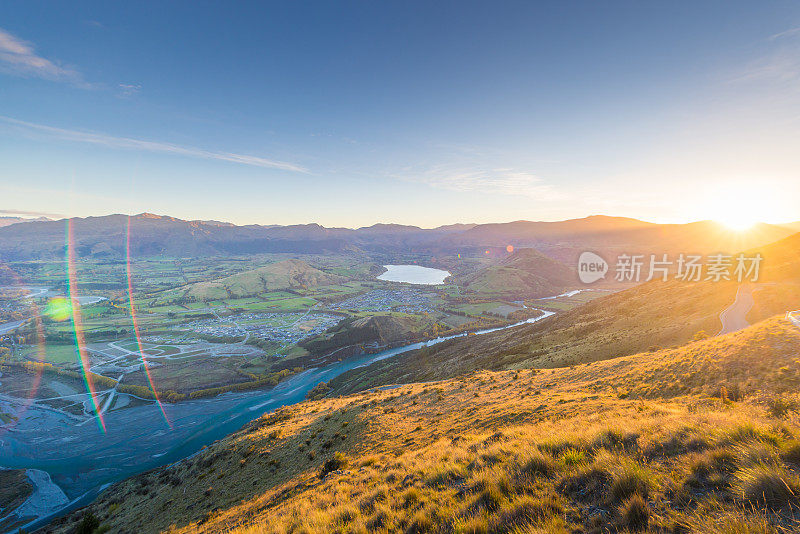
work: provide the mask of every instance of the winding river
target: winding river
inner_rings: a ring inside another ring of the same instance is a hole
[[[74,420],[60,413],[41,409],[31,409],[10,429],[0,429],[0,465],[9,468],[37,469],[48,473],[72,501],[56,512],[26,525],[27,530],[37,528],[63,513],[91,502],[107,485],[138,473],[182,459],[195,453],[205,446],[234,432],[250,421],[278,408],[303,401],[307,392],[320,382],[326,382],[347,371],[406,352],[467,335],[463,333],[411,344],[368,355],[355,357],[319,368],[307,370],[284,381],[271,390],[224,394],[214,398],[165,405],[166,421],[155,404],[108,412],[105,416],[105,431],[92,421],[76,425]],[[479,335],[539,321],[554,314],[546,311],[542,315],[515,324],[473,332]]]

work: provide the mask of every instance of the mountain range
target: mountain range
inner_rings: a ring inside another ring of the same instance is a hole
[[[281,226],[235,225],[213,221],[188,221],[172,217],[143,213],[135,216],[119,215],[79,218],[57,221],[33,221],[22,224],[11,224],[0,228],[0,260],[9,261],[62,258],[65,245],[65,227],[68,221],[76,256],[85,258],[118,259],[126,257],[130,232],[130,254],[135,257],[153,256],[180,257],[234,255],[272,253],[313,254],[359,252],[393,254],[401,253],[442,254],[479,254],[505,251],[507,247],[534,248],[555,259],[571,264],[582,251],[587,250],[610,254],[629,253],[707,253],[753,249],[779,240],[797,232],[790,226],[759,224],[746,232],[736,232],[710,220],[685,224],[655,224],[628,218],[597,216],[554,222],[522,221],[492,224],[457,224],[430,229],[394,224],[380,224],[356,229],[328,228],[315,224]]]
[[[22,223],[49,221],[53,220],[46,217],[26,218],[15,216],[0,216],[0,227],[3,227],[15,224]]]

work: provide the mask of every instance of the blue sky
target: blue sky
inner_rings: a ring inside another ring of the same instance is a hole
[[[795,200],[800,194],[800,3],[794,2],[264,2],[81,2],[15,1],[0,6],[0,210],[81,216],[149,211],[184,218],[267,224],[318,222],[327,226],[362,226],[384,221],[431,226],[447,223],[560,219],[602,213],[664,222],[745,217],[779,222],[800,219]]]

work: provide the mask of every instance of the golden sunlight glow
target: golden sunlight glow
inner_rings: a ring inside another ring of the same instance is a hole
[[[732,217],[728,218],[720,218],[714,219],[718,222],[730,229],[738,232],[742,232],[746,231],[750,229],[758,222],[757,220],[744,217],[741,218],[737,217]]]
[[[704,204],[705,217],[716,221],[732,230],[742,232],[749,230],[759,222],[768,221],[775,218],[777,212],[782,211],[783,205],[782,196],[777,190],[761,184],[756,185],[752,182],[742,182],[732,181],[708,192]]]

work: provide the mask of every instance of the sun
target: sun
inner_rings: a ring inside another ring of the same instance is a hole
[[[739,232],[747,232],[759,223],[774,216],[776,212],[783,211],[782,197],[779,192],[770,187],[762,185],[755,187],[749,182],[730,181],[724,184],[719,184],[704,195],[703,202],[703,209],[707,218],[715,221],[732,231]]]
[[[753,218],[741,216],[726,216],[724,217],[719,217],[715,218],[716,222],[720,223],[729,229],[738,232],[744,232],[750,230],[759,222]]]

